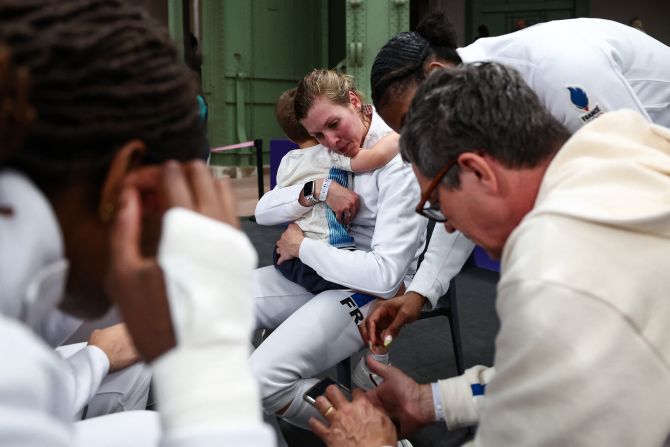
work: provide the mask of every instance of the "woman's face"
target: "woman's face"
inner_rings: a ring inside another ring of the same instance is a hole
[[[379,108],[378,113],[386,123],[389,126],[397,133],[399,133],[404,123],[407,112],[418,87],[418,84],[409,84],[404,90],[398,93],[388,92],[384,101],[382,101],[383,106]]]
[[[303,126],[319,143],[332,150],[348,157],[353,157],[359,152],[367,131],[360,114],[361,100],[355,95],[350,92],[350,103],[345,106],[334,103],[323,97],[318,98],[314,101],[305,118],[300,121]]]

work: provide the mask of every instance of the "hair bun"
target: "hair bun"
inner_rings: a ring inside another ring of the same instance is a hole
[[[427,15],[423,18],[416,28],[416,32],[428,41],[434,47],[438,47],[457,48],[457,35],[452,24],[447,18],[444,12],[436,12]]]

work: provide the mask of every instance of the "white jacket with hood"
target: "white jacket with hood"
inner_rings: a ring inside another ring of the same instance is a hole
[[[464,376],[440,382],[443,402],[459,402],[447,412],[447,424],[452,427],[481,418],[474,446],[483,446],[662,446],[670,432],[670,279],[670,130],[648,123],[639,113],[626,110],[607,114],[581,129],[563,146],[546,171],[534,208],[513,232],[504,247],[497,301],[501,327],[496,340],[495,371],[493,378],[481,376],[482,369],[471,370]],[[490,378],[479,413],[476,401],[464,391],[470,383],[480,388]]]

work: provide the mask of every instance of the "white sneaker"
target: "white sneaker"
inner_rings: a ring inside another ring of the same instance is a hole
[[[397,447],[413,447],[409,440],[405,439],[403,440],[398,441]]]
[[[373,373],[368,369],[366,360],[367,356],[362,356],[360,360],[354,369],[352,375],[352,381],[355,386],[363,390],[367,391],[376,387],[383,382],[383,378]]]

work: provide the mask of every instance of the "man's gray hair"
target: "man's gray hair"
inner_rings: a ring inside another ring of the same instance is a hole
[[[433,177],[449,162],[465,152],[479,152],[487,154],[508,168],[528,168],[536,166],[553,155],[570,136],[569,131],[545,109],[538,97],[524,81],[517,71],[500,64],[488,63],[465,64],[458,68],[436,69],[418,90],[407,114],[400,141],[401,153],[405,160],[415,164],[424,177]],[[459,187],[458,169],[452,169],[446,180],[451,187]]]

